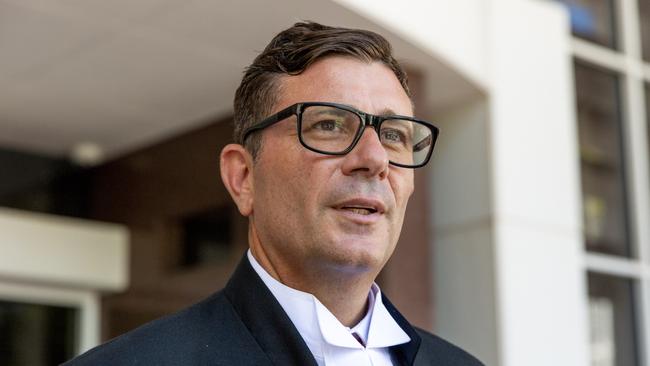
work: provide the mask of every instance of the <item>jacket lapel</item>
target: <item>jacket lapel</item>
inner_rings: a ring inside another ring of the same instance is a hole
[[[272,364],[278,365],[317,366],[316,362],[309,349],[291,321],[275,298],[252,268],[246,256],[244,256],[224,290],[226,296],[229,300],[245,325],[269,358]]]
[[[224,290],[226,296],[229,300],[245,325],[269,358],[273,365],[318,366],[309,349],[291,321],[278,302],[253,269],[245,255]],[[410,342],[390,347],[391,354],[398,365],[409,366],[413,365],[421,343],[421,339],[414,328],[399,312],[386,296],[382,294],[384,304],[390,314],[411,339]]]
[[[411,366],[413,365],[421,343],[421,338],[413,327],[401,314],[382,292],[382,299],[385,306],[388,311],[398,324],[407,334],[411,338],[410,342],[390,347],[391,354],[398,365],[407,366]]]

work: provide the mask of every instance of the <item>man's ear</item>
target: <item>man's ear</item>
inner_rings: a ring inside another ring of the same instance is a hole
[[[251,155],[242,145],[236,144],[229,144],[221,150],[220,161],[220,172],[222,180],[238,208],[239,212],[244,216],[248,216],[252,214],[253,210],[253,197],[254,189],[253,185],[252,168],[253,164]]]

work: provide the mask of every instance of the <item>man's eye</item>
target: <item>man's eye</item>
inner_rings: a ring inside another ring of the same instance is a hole
[[[314,127],[320,129],[324,130],[331,131],[337,128],[338,127],[336,122],[332,120],[323,120],[317,122]]]
[[[405,142],[405,137],[403,133],[397,130],[391,129],[386,129],[381,131],[381,140],[385,142],[394,143],[401,143]]]
[[[312,126],[313,129],[330,132],[339,132],[343,130],[344,128],[344,124],[339,121],[333,120],[322,120],[315,122]]]

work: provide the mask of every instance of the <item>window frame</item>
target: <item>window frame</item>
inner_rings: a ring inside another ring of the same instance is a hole
[[[631,258],[590,252],[584,247],[585,273],[594,272],[632,280],[636,283],[635,289],[636,325],[636,336],[638,340],[638,355],[641,366],[650,363],[650,225],[646,224],[650,221],[650,150],[648,146],[648,137],[649,121],[646,117],[650,106],[646,105],[646,85],[650,85],[650,62],[644,62],[642,54],[642,44],[638,0],[614,0],[615,31],[619,48],[613,49],[573,36],[570,45],[571,54],[578,62],[584,62],[598,66],[618,74],[620,78],[621,123],[622,122],[625,186],[627,193],[627,210]]]

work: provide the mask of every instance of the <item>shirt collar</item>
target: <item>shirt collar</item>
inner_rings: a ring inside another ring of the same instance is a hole
[[[374,312],[375,304],[376,299],[379,292],[379,287],[373,283],[370,290],[368,298],[368,306],[366,310],[366,313],[360,322],[352,328],[348,328],[350,332],[358,334],[364,343],[367,344],[367,340],[372,316]]]
[[[347,348],[363,348],[352,335],[351,331],[356,331],[365,342],[367,348],[381,348],[409,342],[410,338],[391,316],[382,301],[381,292],[377,285],[373,284],[369,295],[368,310],[363,319],[351,330],[343,325],[318,299],[311,294],[288,287],[275,279],[262,267],[248,249],[247,256],[253,268],[280,304],[289,317],[311,351],[315,356],[320,357],[323,353],[323,346],[328,345]]]

